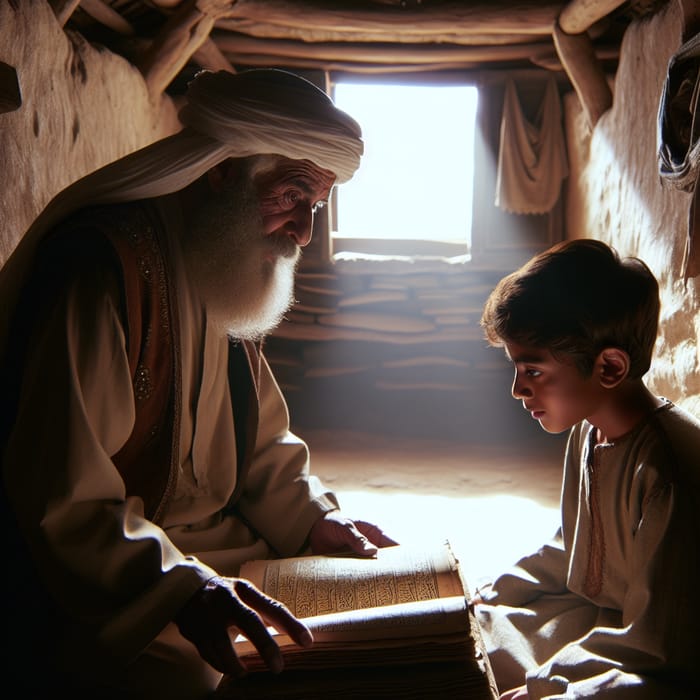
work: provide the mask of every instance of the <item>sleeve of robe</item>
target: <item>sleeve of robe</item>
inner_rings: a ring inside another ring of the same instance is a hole
[[[144,518],[141,498],[126,497],[124,484],[111,459],[130,435],[134,419],[134,399],[116,291],[105,291],[105,271],[89,270],[56,300],[39,332],[31,339],[17,417],[5,454],[6,488],[36,563],[52,595],[75,623],[75,644],[84,643],[119,662],[125,662],[134,657],[171,621],[178,608],[216,572],[195,559],[181,554],[161,529]]]
[[[263,356],[259,384],[259,423],[255,454],[237,507],[240,513],[280,556],[298,555],[304,546],[313,523],[325,513],[339,507],[334,494],[324,488],[319,479],[309,473],[309,451],[305,442],[290,432],[289,414],[284,398],[267,362]]]
[[[561,526],[550,540],[533,553],[523,557],[507,571],[497,577],[495,581],[479,591],[484,601],[491,605],[502,605],[514,607],[523,607],[545,594],[559,594],[567,592],[568,554],[565,550]]]
[[[505,605],[515,607],[526,606],[544,594],[556,594],[566,592],[567,559],[560,530],[557,531],[553,538],[534,553],[523,557],[506,572],[498,576],[494,582],[478,592],[489,605]]]
[[[528,690],[531,698],[563,699],[573,697],[582,698],[650,700],[665,697],[683,700],[700,696],[700,681],[697,676],[700,660],[697,641],[698,626],[700,622],[700,600],[697,594],[700,542],[697,483],[691,480],[669,478],[669,458],[673,453],[657,446],[638,460],[630,490],[641,509],[633,540],[633,548],[627,563],[626,587],[620,612],[615,614],[616,625],[605,626],[605,608],[601,610],[599,624],[583,637],[564,646],[538,669],[528,674]],[[697,454],[692,463],[697,465]]]

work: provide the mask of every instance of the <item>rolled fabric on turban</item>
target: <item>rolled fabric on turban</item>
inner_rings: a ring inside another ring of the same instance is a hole
[[[326,94],[309,82],[282,70],[252,70],[235,76],[224,71],[200,75],[191,85],[187,94],[188,102],[179,113],[181,121],[199,133],[207,135],[224,144],[237,157],[265,153],[282,155],[294,159],[307,159],[336,174],[337,182],[347,182],[358,168],[363,150],[360,127],[351,117],[337,108]]]
[[[0,272],[0,297],[3,301],[0,317],[0,342],[4,337],[24,272],[41,237],[67,215],[85,206],[128,201],[166,195],[182,189],[225,159],[267,154],[281,155],[293,159],[306,159],[335,174],[337,184],[349,180],[359,166],[363,148],[361,128],[353,118],[336,107],[326,94],[306,79],[289,72],[277,69],[255,69],[236,74],[223,71],[198,73],[188,87],[185,104],[178,113],[183,126],[181,131],[125,156],[76,181],[53,198],[25,234]]]

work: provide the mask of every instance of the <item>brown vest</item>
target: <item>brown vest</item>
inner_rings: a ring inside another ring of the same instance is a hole
[[[128,355],[135,396],[136,418],[134,429],[128,440],[113,459],[125,482],[128,495],[140,495],[144,500],[146,516],[155,522],[161,521],[169,500],[175,492],[179,454],[179,432],[181,404],[181,383],[179,357],[179,326],[175,291],[169,277],[163,234],[157,216],[147,208],[131,204],[120,207],[132,210],[119,217],[119,226],[101,228],[119,257],[125,304]],[[259,347],[249,341],[229,345],[229,380],[237,448],[237,486],[229,505],[233,507],[242,488],[254,448],[259,409],[257,390],[261,359]],[[115,212],[106,208],[106,216],[113,221]]]
[[[121,289],[121,307],[134,392],[136,420],[131,435],[113,459],[125,483],[127,496],[139,496],[143,499],[146,517],[157,523],[161,522],[169,501],[175,493],[178,468],[181,389],[178,309],[168,267],[166,235],[154,208],[145,201],[84,209],[53,231],[41,247],[33,280],[25,290],[17,337],[24,339],[14,346],[12,399],[17,399],[25,345],[31,331],[31,325],[57,289],[72,275],[79,275],[86,265],[106,264],[117,273]],[[260,347],[252,342],[231,342],[229,349],[229,382],[235,428],[237,485],[228,506],[232,509],[240,494],[255,446],[259,411],[257,389],[261,364]]]

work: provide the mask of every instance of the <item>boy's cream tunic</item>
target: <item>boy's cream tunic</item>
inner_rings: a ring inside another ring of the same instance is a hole
[[[214,574],[236,575],[240,564],[250,558],[295,554],[302,548],[312,523],[338,503],[309,472],[307,445],[289,432],[289,418],[283,397],[264,358],[259,387],[259,426],[255,454],[235,516],[221,514],[236,484],[235,436],[227,373],[228,341],[214,333],[202,312],[175,250],[171,272],[177,289],[181,331],[182,401],[178,486],[161,528],[144,518],[141,498],[126,497],[124,484],[111,459],[131,433],[134,417],[134,394],[119,307],[120,301],[113,270],[89,269],[57,301],[50,318],[30,350],[17,420],[5,454],[4,467],[7,487],[40,568],[55,597],[86,629],[52,630],[51,648],[69,660],[110,658],[118,664],[132,660],[160,632],[195,591]]]
[[[477,607],[500,692],[522,685],[527,677],[529,700],[576,698],[682,699],[700,697],[700,643],[700,597],[696,594],[700,571],[700,421],[668,401],[645,422],[613,444],[593,445],[594,428],[585,421],[572,429],[567,447],[562,495],[562,526],[553,541],[523,559],[481,593],[487,604]]]

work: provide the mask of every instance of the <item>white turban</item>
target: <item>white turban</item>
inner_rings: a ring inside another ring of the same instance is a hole
[[[294,159],[306,159],[335,174],[338,184],[349,180],[358,168],[363,149],[360,126],[348,114],[337,108],[326,94],[310,82],[294,74],[276,69],[254,69],[237,74],[222,72],[200,72],[189,85],[184,106],[179,115],[184,127],[181,131],[134,152],[80,179],[54,197],[24,236],[0,272],[0,295],[4,307],[0,313],[0,340],[4,334],[26,266],[43,234],[68,215],[84,206],[136,200],[169,194],[185,187],[224,159],[274,153]]]

